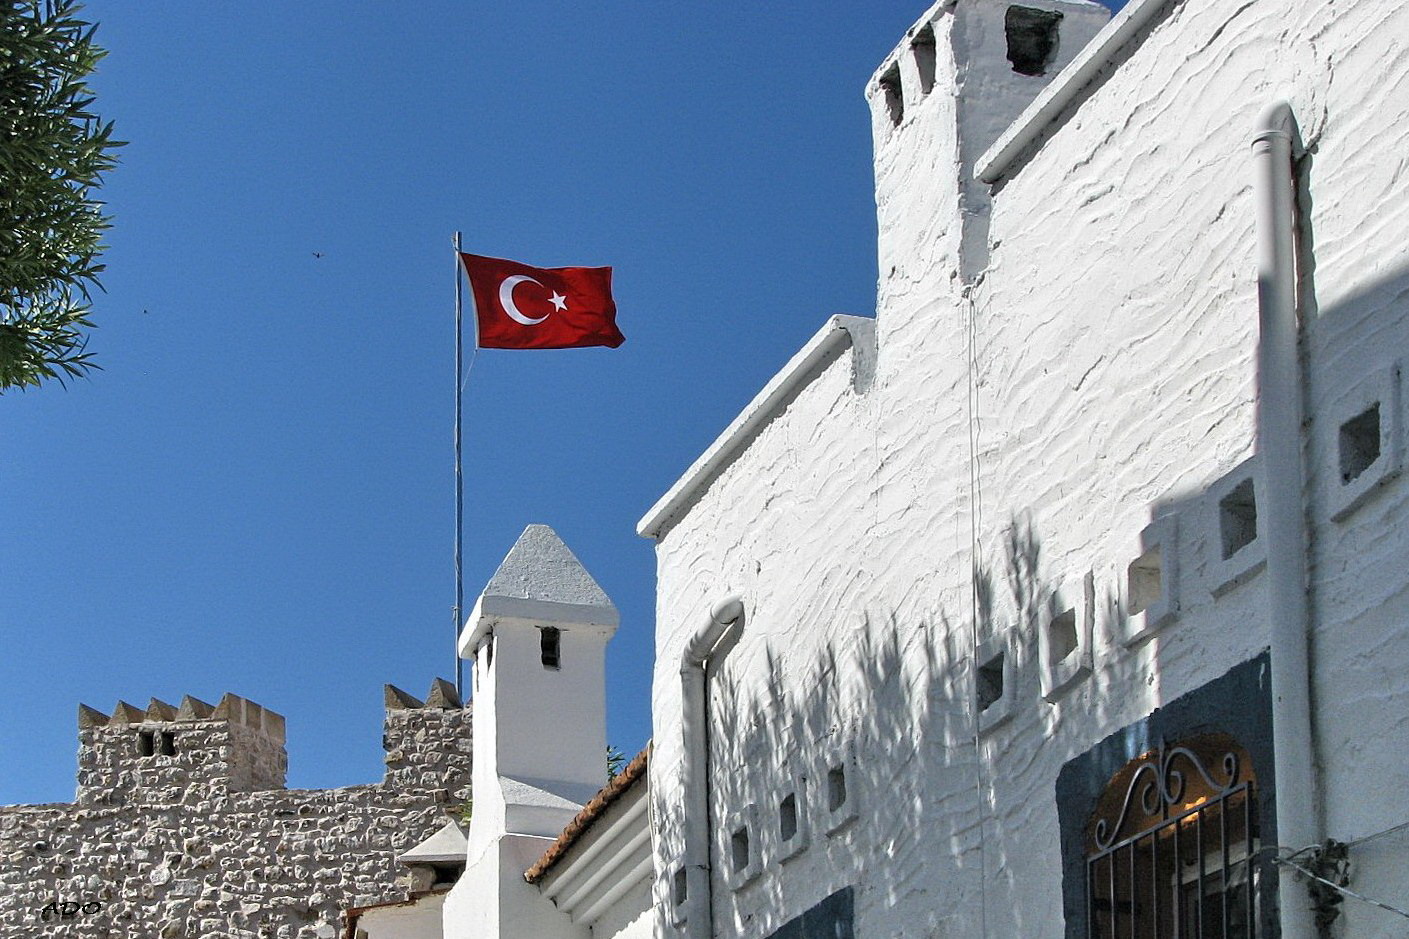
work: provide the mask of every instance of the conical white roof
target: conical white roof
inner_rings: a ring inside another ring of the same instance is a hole
[[[619,613],[605,592],[553,529],[546,525],[534,524],[528,526],[508,553],[479,597],[462,633],[460,644],[461,656],[468,656],[476,647],[481,636],[496,625],[509,622],[537,625],[592,628],[609,636],[619,624]]]
[[[542,524],[533,524],[526,528],[504,559],[481,595],[601,607],[615,608],[603,590],[552,528]]]

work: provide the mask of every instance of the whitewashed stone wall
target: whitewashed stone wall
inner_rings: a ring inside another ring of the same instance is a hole
[[[362,914],[358,920],[355,939],[441,939],[443,932],[442,920],[445,894],[431,894],[409,903],[370,910]]]
[[[608,939],[653,939],[654,913],[650,908],[651,892],[649,882],[629,891],[601,917],[592,929],[594,939],[601,937]]]
[[[423,707],[405,695],[411,705],[389,708],[386,718],[387,773],[383,783],[326,790],[284,790],[283,720],[246,701],[254,726],[242,716],[193,718],[150,721],[145,713],[97,727],[90,711],[80,732],[78,800],[73,804],[0,807],[0,937],[131,937],[135,939],[229,937],[241,939],[330,939],[341,934],[344,910],[407,897],[396,856],[444,824],[446,814],[467,799],[471,758],[469,712],[458,707]],[[154,733],[159,752],[141,756],[137,739],[142,732]],[[161,733],[174,734],[174,755],[159,753]]]
[[[1217,544],[1216,496],[1254,453],[1257,314],[1249,147],[1255,115],[1276,96],[1290,99],[1310,148],[1308,377],[1316,711],[1328,834],[1349,842],[1402,822],[1409,724],[1408,481],[1396,478],[1340,522],[1330,519],[1340,489],[1336,430],[1365,394],[1382,393],[1385,421],[1407,419],[1385,376],[1409,348],[1409,252],[1400,233],[1408,217],[1409,12],[1397,4],[1188,1],[1170,4],[996,186],[982,244],[964,236],[987,209],[967,174],[996,131],[983,121],[982,71],[1007,68],[980,41],[1006,4],[962,0],[926,14],[940,42],[935,88],[922,94],[906,39],[896,54],[907,101],[897,127],[872,83],[880,246],[877,378],[863,393],[851,386],[849,354],[824,369],[660,535],[653,790],[662,827],[657,852],[659,926],[671,936],[669,879],[679,859],[680,652],[713,603],[731,591],[746,598],[747,627],[712,679],[715,857],[728,858],[728,831],[755,806],[762,843],[756,877],[715,879],[716,933],[760,937],[839,888],[854,883],[858,936],[1063,936],[1055,779],[1062,765],[1113,732],[1259,654],[1268,645],[1263,578],[1251,564],[1232,587]],[[1124,646],[1123,579],[1146,525],[1177,516],[1178,616],[1147,642]],[[1081,603],[1085,575],[1094,581],[1094,671],[1049,704],[1041,698],[1037,633],[1052,611]],[[1010,720],[979,736],[973,700],[974,648],[1008,643]],[[1356,848],[1356,888],[1402,906],[1409,898],[1393,836]],[[767,832],[778,798],[804,792],[809,846],[784,860]],[[1401,920],[1349,901],[1338,929],[1355,936],[1402,935]],[[823,806],[818,781],[841,762],[852,768],[854,803],[838,816]]]

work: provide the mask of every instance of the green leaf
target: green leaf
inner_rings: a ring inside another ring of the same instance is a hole
[[[113,151],[125,144],[112,139],[113,125],[90,111],[96,100],[86,80],[106,52],[94,44],[96,26],[76,16],[81,7],[75,0],[0,0],[0,390],[38,386],[43,380],[82,376],[97,366],[85,348],[92,287],[100,289],[102,233],[111,226],[102,202],[92,196],[117,161]]]

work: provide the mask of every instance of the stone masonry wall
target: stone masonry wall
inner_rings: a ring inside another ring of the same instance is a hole
[[[121,703],[112,718],[80,707],[79,797],[76,803],[0,807],[0,939],[46,936],[92,939],[215,939],[329,939],[342,933],[344,909],[407,897],[397,856],[436,831],[469,795],[471,732],[469,716],[447,684],[437,680],[425,704],[388,685],[385,733],[387,772],[382,783],[325,790],[284,790],[283,718],[228,694],[215,709],[189,697],[179,710],[155,700],[145,712]]]

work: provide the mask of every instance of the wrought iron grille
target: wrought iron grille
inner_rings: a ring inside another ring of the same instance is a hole
[[[1216,779],[1195,751],[1182,745],[1158,750],[1135,764],[1124,792],[1114,813],[1096,819],[1087,860],[1087,939],[1255,939],[1258,876],[1254,866],[1257,838],[1253,779],[1243,777],[1239,756],[1230,749],[1222,758],[1222,771]]]

